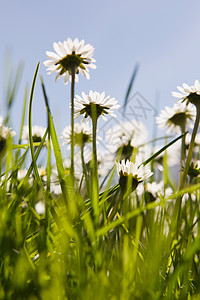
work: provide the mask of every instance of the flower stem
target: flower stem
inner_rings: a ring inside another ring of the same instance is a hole
[[[194,126],[190,143],[189,150],[185,166],[181,182],[179,187],[179,191],[185,187],[186,180],[189,169],[190,164],[192,157],[193,149],[195,141],[195,138],[198,130],[200,118],[200,106],[196,106],[197,114],[196,113],[196,118]]]
[[[120,202],[123,203],[124,197],[124,192],[123,194],[122,190],[120,190],[120,194],[116,201],[115,202],[115,203],[109,215],[108,214],[107,223],[108,223],[113,220],[114,216],[115,216],[118,209],[119,204]]]
[[[73,178],[74,176],[74,146],[75,142],[74,135],[74,99],[75,81],[75,77],[76,67],[74,66],[75,67],[71,67],[71,174]]]
[[[189,169],[190,164],[192,157],[193,149],[195,141],[195,139],[198,129],[199,125],[200,111],[200,106],[196,106],[197,113],[196,114],[196,118],[194,126],[190,143],[188,155],[186,161],[184,170],[180,183],[179,187],[179,191],[185,187],[187,176]],[[173,233],[175,229],[175,226],[177,226],[177,232],[180,225],[181,213],[181,208],[182,196],[179,196],[176,200],[176,202],[173,217],[172,219],[174,224],[172,227]]]
[[[83,173],[85,177],[86,186],[87,192],[87,194],[90,198],[90,187],[88,177],[86,165],[84,159],[84,143],[82,143],[81,148],[81,159],[82,163]]]
[[[184,135],[181,140],[181,154],[180,167],[181,171],[180,169],[180,178],[179,182],[181,182],[183,172],[182,171],[182,166],[185,160],[186,150],[185,139],[186,141],[185,135]],[[184,134],[186,129],[185,124],[181,126],[181,133]]]
[[[181,140],[181,163],[185,161],[185,149],[186,151],[185,147],[186,149],[185,144],[186,136],[184,135]],[[181,127],[181,131],[183,135],[184,134],[186,129],[185,124]]]
[[[97,155],[96,142],[97,124],[97,120],[96,107],[94,107],[94,110],[92,114],[92,137],[93,148],[92,159],[92,198],[95,221],[96,224],[98,224],[99,210],[99,183],[98,170]]]

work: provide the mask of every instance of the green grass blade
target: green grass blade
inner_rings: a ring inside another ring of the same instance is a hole
[[[41,79],[42,88],[46,106],[47,111],[48,115],[49,126],[51,139],[52,141],[53,149],[56,161],[56,163],[59,179],[63,195],[65,202],[67,201],[67,192],[66,187],[69,186],[67,187],[73,186],[71,183],[67,182],[65,171],[63,166],[63,162],[61,154],[61,152],[57,136],[53,121],[50,110],[44,84],[42,78]]]
[[[33,97],[35,86],[37,76],[39,67],[39,63],[38,62],[34,76],[33,82],[32,83],[31,92],[29,101],[29,105],[28,122],[29,138],[31,155],[32,159],[33,167],[35,175],[37,182],[41,189],[42,194],[45,201],[49,202],[41,179],[39,175],[37,166],[36,164],[35,155],[33,142],[32,131],[32,109]]]
[[[20,131],[19,139],[18,143],[21,144],[21,141],[24,124],[26,111],[27,102],[28,94],[28,88],[27,84],[25,90],[24,103],[23,110],[22,119]]]
[[[139,63],[137,63],[135,67],[130,81],[126,94],[123,107],[124,108],[124,112],[125,114],[126,107],[128,102],[129,96],[133,86],[134,81],[136,77],[139,67]]]
[[[163,147],[149,158],[140,165],[144,165],[144,166],[154,159],[160,154],[164,151],[169,147],[175,143],[177,141],[187,134],[189,132],[184,132],[186,133],[182,134],[173,140],[168,144]]]
[[[18,65],[14,81],[13,86],[11,86],[11,74],[8,82],[7,99],[7,114],[4,123],[7,124],[9,120],[9,112],[12,105],[14,101],[17,91],[17,90],[19,86],[22,75],[23,68],[23,64],[22,62]],[[13,73],[12,70],[11,73]]]

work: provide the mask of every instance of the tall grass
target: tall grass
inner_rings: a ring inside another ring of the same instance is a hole
[[[37,78],[39,63],[35,72],[29,99],[28,113],[29,123],[29,144],[21,145],[21,133],[19,139],[19,143],[14,145],[10,137],[6,142],[6,147],[1,155],[0,214],[0,299],[120,299],[200,299],[200,274],[199,255],[200,251],[199,212],[199,194],[200,184],[198,178],[185,187],[178,191],[176,186],[172,186],[167,167],[161,175],[165,180],[165,190],[170,186],[174,192],[167,196],[164,191],[158,195],[156,202],[150,192],[144,190],[141,195],[136,190],[125,197],[121,197],[120,185],[114,180],[115,166],[106,177],[106,185],[102,188],[94,207],[95,192],[93,187],[89,193],[83,183],[81,188],[65,167],[61,154],[59,142],[51,113],[43,79],[41,81],[48,120],[46,131],[40,143],[34,143],[32,136],[32,108],[35,88],[41,83]],[[57,183],[61,188],[61,192],[58,196],[51,190],[52,156],[54,156],[58,174]],[[151,161],[153,170],[156,158],[174,143],[184,135],[182,135],[166,145],[144,162],[143,166]],[[37,160],[42,151],[46,153],[45,177],[39,174]],[[18,174],[26,162],[26,157],[29,150],[31,154],[31,161],[25,177],[19,179]],[[176,201],[185,195],[181,205],[178,222],[174,213]],[[21,129],[23,126],[27,100],[27,89],[25,95]],[[38,202],[45,206],[44,212],[39,214],[35,208]],[[87,169],[89,185],[91,187],[91,168]],[[167,155],[163,164],[167,166]],[[156,181],[152,176],[151,181]]]

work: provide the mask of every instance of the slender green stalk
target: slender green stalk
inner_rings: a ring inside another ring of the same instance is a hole
[[[196,106],[197,113],[196,114],[196,118],[193,130],[188,154],[184,170],[181,182],[179,187],[179,191],[185,187],[186,180],[190,164],[192,157],[193,149],[195,141],[195,138],[198,130],[200,118],[200,106]]]
[[[93,144],[93,158],[94,162],[95,174],[98,174],[98,170],[97,155],[96,140],[97,123],[97,119],[93,118],[92,120],[93,128],[93,134],[92,132],[93,138],[92,142]]]
[[[193,149],[195,141],[195,139],[198,129],[199,125],[200,111],[200,106],[196,106],[197,113],[196,114],[196,118],[194,126],[190,143],[189,150],[185,165],[184,170],[180,183],[179,187],[179,191],[183,189],[185,187],[187,176],[189,169],[190,164],[192,157]],[[172,221],[173,219],[172,229],[173,233],[176,229],[178,233],[178,230],[180,225],[181,215],[181,211],[182,195],[181,195],[177,197],[175,207],[173,216]]]
[[[82,143],[81,148],[81,159],[82,163],[83,173],[85,177],[86,187],[88,196],[90,197],[90,189],[88,177],[87,171],[84,159],[84,145],[85,147],[84,143]]]
[[[74,176],[74,147],[75,143],[74,134],[74,100],[75,82],[75,76],[76,68],[74,65],[71,69],[71,174],[73,178]]]
[[[99,181],[98,170],[97,155],[96,142],[97,124],[97,119],[96,107],[94,107],[92,115],[92,141],[93,145],[92,164],[92,198],[94,213],[95,218],[95,222],[96,224],[98,223],[99,211]]]
[[[115,202],[114,206],[113,206],[112,210],[109,215],[107,219],[107,224],[111,221],[112,221],[117,212],[118,208],[120,202],[123,203],[124,197],[124,195],[122,191],[120,189],[120,193],[119,196]]]
[[[47,111],[48,128],[48,132],[47,147],[47,165],[46,169],[47,177],[47,188],[46,186],[47,194],[50,201],[50,185],[51,167],[51,148],[50,137],[49,120],[49,116]],[[49,228],[50,230],[50,209],[49,204],[48,206],[46,202],[45,205],[45,230],[47,235]]]
[[[182,168],[183,164],[185,161],[186,154],[185,139],[186,141],[185,137],[187,136],[183,135],[184,134],[186,129],[185,124],[185,122],[181,127],[181,131],[183,136],[181,140],[181,153],[180,168],[181,168],[180,171],[180,181],[178,182],[181,182],[182,176]]]
[[[185,143],[186,137],[184,134],[182,138],[181,141],[181,163],[185,161],[185,155],[186,157],[185,149],[186,151],[185,147]],[[181,125],[181,131],[183,135],[185,132],[186,130],[185,123],[182,127]]]

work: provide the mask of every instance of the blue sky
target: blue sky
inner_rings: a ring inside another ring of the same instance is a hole
[[[11,55],[11,62],[14,70],[21,59],[25,63],[22,80],[13,109],[11,125],[18,131],[22,111],[24,91],[27,82],[30,88],[37,61],[41,61],[39,72],[43,77],[50,102],[52,112],[58,133],[60,134],[63,128],[70,123],[69,114],[70,84],[65,86],[62,79],[55,84],[55,75],[48,76],[43,62],[46,58],[46,50],[53,51],[53,42],[63,41],[69,37],[83,39],[95,47],[94,57],[96,61],[97,69],[89,71],[91,77],[89,81],[83,77],[79,76],[80,80],[76,87],[76,95],[83,91],[87,93],[91,89],[108,94],[116,98],[122,105],[127,87],[135,64],[139,61],[140,66],[132,93],[139,92],[154,106],[155,98],[159,93],[159,103],[155,108],[160,109],[167,105],[172,105],[174,100],[171,96],[171,91],[176,90],[176,86],[186,82],[191,85],[195,79],[200,79],[200,20],[199,16],[200,6],[200,1],[168,0],[142,0],[138,1],[132,0],[117,1],[111,0],[94,1],[90,0],[61,1],[21,1],[7,0],[1,5],[0,18],[0,34],[1,38],[0,55],[0,109],[3,113],[5,92],[4,79],[4,65],[5,55],[9,48]],[[46,119],[44,102],[42,96],[40,82],[38,77],[33,106],[33,123],[39,125],[45,125]]]

